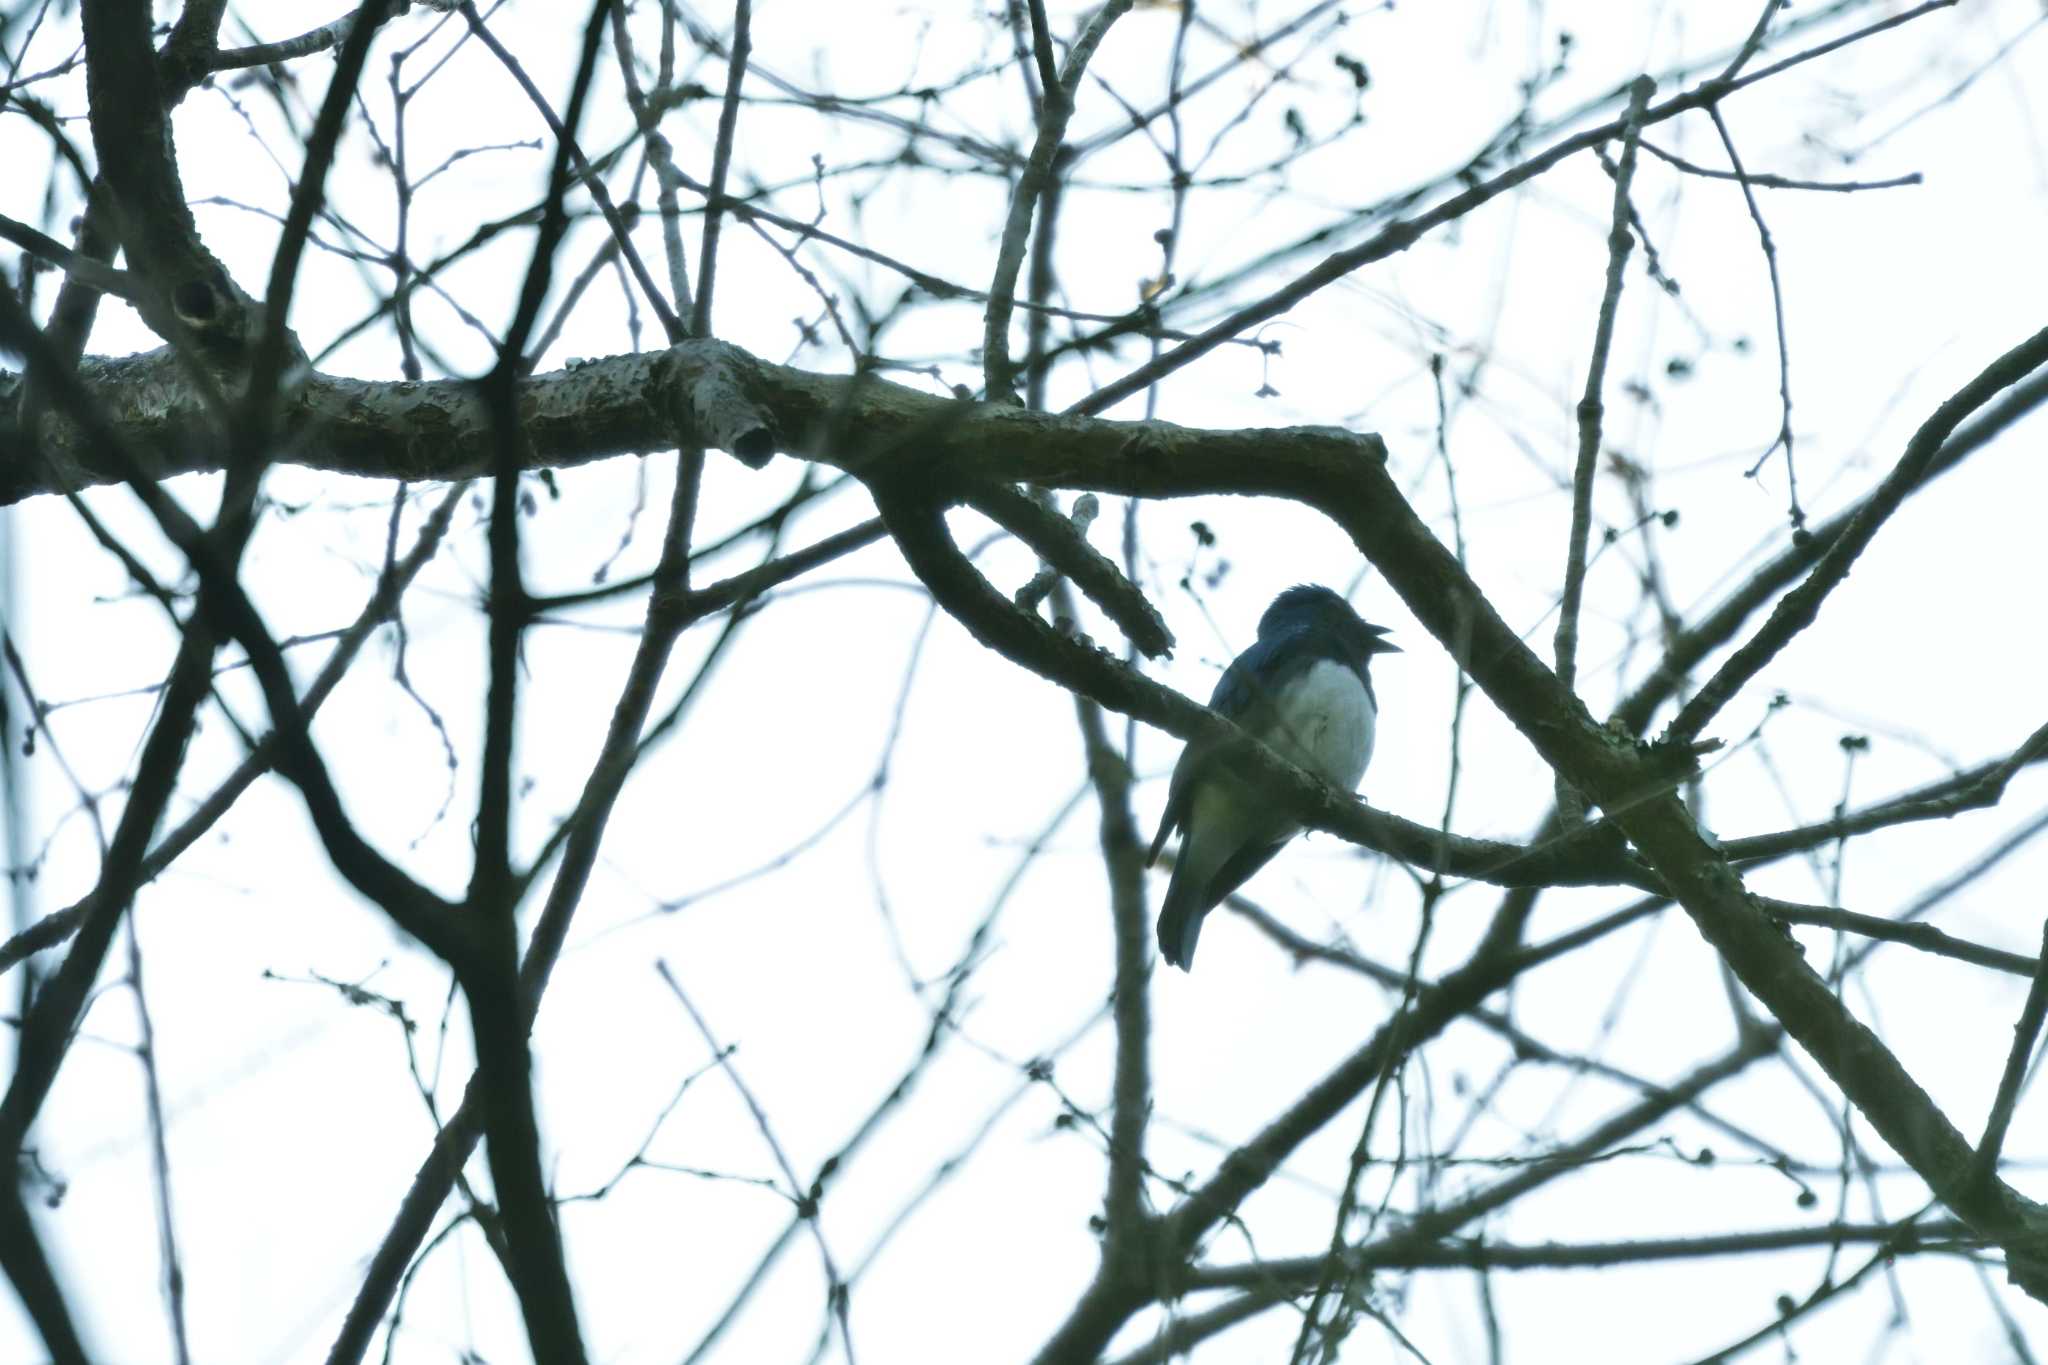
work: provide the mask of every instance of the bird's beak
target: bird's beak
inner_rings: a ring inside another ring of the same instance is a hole
[[[1400,647],[1384,639],[1377,638],[1371,641],[1370,648],[1372,653],[1394,653],[1403,652]]]

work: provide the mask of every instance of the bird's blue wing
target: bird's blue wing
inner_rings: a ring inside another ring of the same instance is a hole
[[[1248,729],[1258,730],[1262,711],[1269,707],[1285,684],[1318,659],[1307,628],[1288,628],[1261,638],[1235,658],[1221,677],[1209,700],[1209,708]],[[1167,804],[1149,852],[1148,863],[1156,859],[1170,832],[1184,825],[1193,794],[1202,779],[1219,762],[1227,763],[1235,742],[1196,739],[1186,746],[1171,777]]]
[[[1313,632],[1305,627],[1294,627],[1263,637],[1238,656],[1224,673],[1210,699],[1210,708],[1249,728],[1288,683],[1322,657],[1314,647]]]

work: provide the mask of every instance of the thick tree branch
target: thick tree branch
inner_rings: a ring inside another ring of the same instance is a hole
[[[1306,824],[1417,864],[1502,884],[1599,882],[1653,885],[1613,842],[1612,830],[1595,826],[1568,838],[1533,847],[1460,838],[1380,812],[1306,774],[1211,711],[1154,682],[1092,644],[1063,636],[1032,614],[1018,610],[991,587],[951,540],[936,507],[921,495],[890,488],[876,489],[884,521],[906,559],[944,607],[983,643],[1053,682],[1183,738],[1230,736],[1243,745],[1247,772]]]
[[[20,1183],[11,1181],[0,1192],[0,1263],[55,1365],[87,1365],[90,1359],[63,1295],[62,1287],[43,1248],[25,1201]]]
[[[1809,1051],[1875,1127],[1961,1216],[2005,1247],[2016,1277],[2034,1293],[2048,1292],[2038,1273],[2036,1209],[2005,1185],[1971,1181],[1972,1148],[1874,1034],[1852,1016],[1744,890],[1725,858],[1669,791],[1687,770],[1688,754],[1642,747],[1596,724],[1491,608],[1454,558],[1410,509],[1378,459],[1352,459],[1342,480],[1284,490],[1323,510],[1346,529],[1416,616],[1446,647],[1459,652],[1476,682],[1566,779],[1606,810],[1636,844],[1741,980]],[[1013,610],[965,571],[933,514],[905,495],[878,488],[885,518],[910,562],[943,603],[994,648],[1051,665],[1060,682],[1122,709],[1130,694],[1098,652],[1079,648]],[[1258,473],[1277,479],[1283,471],[1270,459],[1259,461]],[[1087,470],[1073,483],[1096,484],[1103,470]]]
[[[532,464],[551,467],[679,442],[735,445],[758,459],[777,446],[871,475],[876,461],[910,472],[960,475],[977,502],[1014,480],[1150,496],[1224,491],[1301,497],[1344,484],[1362,457],[1377,464],[1378,441],[1329,427],[1206,433],[1159,423],[1125,423],[964,404],[870,377],[839,379],[764,363],[719,342],[692,342],[663,353],[614,358],[536,377],[521,385],[518,404]],[[284,458],[303,464],[381,477],[436,478],[483,472],[492,447],[475,392],[458,381],[380,385],[315,376],[289,400]],[[87,361],[81,374],[106,420],[157,453],[159,473],[210,467],[218,460],[201,401],[167,350],[116,361]],[[1538,855],[1506,843],[1456,842],[1446,871],[1514,884],[1617,879],[1652,885],[1609,859],[1565,857],[1559,844]],[[1434,856],[1435,832],[1370,816],[1342,823],[1328,807],[1323,827],[1426,866]],[[1984,414],[1990,429],[1964,428],[1942,450],[1957,460],[2048,396],[2048,384],[2010,395],[2010,411]],[[1157,689],[1131,713],[1185,737],[1199,722],[1200,709]],[[1681,646],[1698,653],[1733,629],[1768,587],[1713,613]],[[114,474],[73,425],[52,421],[49,438],[101,479]],[[16,448],[14,460],[0,460],[0,498],[41,490],[44,481]],[[1666,691],[1667,666],[1622,711],[1634,722]],[[1731,851],[1739,859],[1766,851],[1745,846]],[[1832,523],[1815,534],[1818,541],[1837,533]],[[0,401],[10,396],[9,381],[0,377]],[[981,471],[998,482],[972,486]],[[1132,688],[1152,687],[1126,672]]]
[[[209,620],[193,622],[240,641],[271,713],[278,743],[277,769],[300,789],[309,814],[334,867],[359,892],[382,908],[399,926],[451,962],[461,960],[470,945],[465,924],[449,916],[449,907],[365,842],[347,816],[311,733],[281,652],[236,576],[248,521],[220,536],[203,531],[184,509],[151,481],[136,445],[94,405],[90,389],[53,350],[8,293],[0,292],[0,344],[28,357],[33,381],[46,386],[53,409],[79,428],[80,439],[121,474],[164,533],[201,576],[201,603]],[[28,461],[35,464],[36,446],[26,446]]]
[[[874,378],[839,379],[761,362],[725,343],[701,340],[658,353],[612,358],[526,380],[517,393],[523,455],[531,466],[550,467],[681,444],[733,446],[762,458],[777,446],[857,472],[959,477],[975,499],[997,498],[1005,483],[1026,482],[1156,496],[1210,491],[1299,495],[1317,487],[1342,486],[1363,460],[1377,468],[1383,452],[1377,438],[1323,427],[1217,432],[1028,412],[937,397]],[[315,376],[284,399],[280,459],[309,466],[409,481],[479,475],[491,469],[494,447],[482,400],[466,381],[382,384]],[[1388,816],[1296,776],[1292,782],[1312,824],[1415,863],[1504,884],[1654,884],[1599,832],[1534,848],[1490,840],[1445,840],[1432,828]],[[130,449],[152,452],[158,475],[217,466],[220,451],[203,402],[168,349],[120,360],[87,360],[79,374],[98,416]],[[1087,647],[1057,638],[1055,647],[1083,660],[1097,681],[1125,698],[1117,708],[1185,738],[1216,721],[1202,708]],[[120,476],[116,463],[73,422],[51,419],[43,435],[100,481]],[[46,476],[0,428],[0,502],[46,489]],[[1146,628],[1134,606],[1118,615],[1142,633]],[[8,379],[0,376],[0,406],[13,395]],[[1102,584],[1105,605],[1121,597]]]
[[[1074,583],[1111,618],[1141,653],[1154,658],[1171,652],[1176,642],[1163,617],[1115,562],[1095,549],[1077,525],[1007,484],[975,489],[967,501],[1023,541],[1060,575]]]
[[[128,272],[111,267],[93,255],[71,249],[33,228],[0,214],[0,239],[11,243],[30,255],[64,272],[68,280],[89,289],[138,302],[142,293],[140,283]]]
[[[121,0],[84,0],[81,11],[86,51],[91,130],[100,171],[110,191],[117,234],[127,254],[132,274],[142,285],[137,303],[146,321],[167,340],[190,338],[213,355],[238,350],[247,338],[253,304],[201,242],[181,185],[163,85],[151,39],[151,8]]]
[[[1057,681],[1183,736],[1220,723],[1186,699],[1148,684],[1102,653],[1024,621],[984,584],[982,604],[939,559],[946,551],[902,488],[938,489],[995,480],[1151,496],[1223,491],[1291,497],[1321,509],[1347,530],[1431,633],[1459,654],[1475,680],[1549,761],[1616,819],[1668,880],[1723,955],[1952,1207],[2011,1251],[2029,1236],[2029,1207],[2003,1187],[1962,1189],[1970,1148],[1869,1031],[1853,1021],[1752,901],[1666,791],[1689,770],[1689,753],[1648,751],[1598,726],[1506,625],[1412,511],[1386,474],[1378,440],[1327,427],[1211,433],[961,404],[872,379],[835,380],[761,363],[718,343],[694,342],[655,356],[622,358],[535,380],[520,389],[521,423],[543,461],[670,446],[699,420],[688,399],[711,374],[730,384],[773,421],[774,444],[848,469],[875,484],[900,545],[949,607],[1004,652],[1050,664]],[[411,477],[457,475],[488,459],[489,442],[474,401],[448,385],[365,386],[322,379],[306,386],[291,449],[304,463],[388,465],[396,451]],[[1358,809],[1275,764],[1273,776],[1289,782],[1314,825],[1344,831],[1339,807]],[[163,404],[147,415],[173,453],[183,412]],[[2003,376],[1973,387],[1959,417],[2025,373]],[[1954,422],[1947,422],[1912,472],[1920,477]],[[392,419],[400,410],[415,418],[410,433]]]
[[[147,25],[109,0],[84,0],[100,160],[118,147],[140,164],[111,171],[101,226],[126,229],[133,277],[92,267],[113,245],[87,216],[66,301],[90,303],[83,276],[169,286],[141,306],[178,351],[88,362],[70,383],[82,330],[58,324],[26,381],[0,373],[0,504],[97,481],[130,484],[197,568],[202,592],[183,649],[243,637],[278,731],[269,748],[303,790],[323,842],[345,875],[457,964],[477,1034],[479,1070],[372,1268],[335,1356],[359,1356],[480,1132],[489,1126],[497,1198],[490,1234],[523,1299],[558,1321],[532,1333],[536,1352],[569,1361],[582,1353],[558,1244],[544,1266],[533,1255],[552,1236],[529,1084],[528,1030],[627,773],[696,692],[649,732],[649,706],[676,636],[709,613],[731,609],[712,659],[772,583],[886,534],[952,617],[1005,658],[1074,693],[1099,794],[1117,937],[1119,1055],[1109,1139],[1108,1241],[1101,1271],[1045,1358],[1095,1359],[1136,1310],[1189,1286],[1250,1291],[1201,1319],[1208,1330],[1287,1296],[1259,1266],[1189,1273],[1185,1263],[1312,1134],[1431,1038],[1535,965],[1676,900],[1723,959],[1740,1031],[1736,1070],[1791,1035],[1981,1243],[2003,1250],[2017,1282],[2048,1301],[2048,1214],[1999,1181],[1996,1156],[2048,998],[2048,965],[1910,926],[1753,896],[1739,869],[1827,840],[1997,802],[2019,768],[2048,756],[2048,726],[2003,759],[1854,812],[1797,829],[1722,841],[1682,802],[1708,724],[1813,618],[1878,524],[2005,411],[2024,412],[2048,392],[2048,369],[2018,370],[1927,424],[1876,494],[1766,569],[1687,633],[1655,587],[1668,638],[1664,666],[1602,727],[1573,694],[1573,642],[1598,437],[1598,360],[1555,674],[1527,647],[1402,497],[1378,438],[1325,427],[1215,433],[1011,410],[1006,334],[1022,231],[1007,235],[989,299],[988,404],[770,364],[706,338],[535,377],[517,365],[546,273],[535,271],[495,383],[371,384],[281,370],[292,261],[318,202],[319,175],[298,188],[261,347],[248,347],[258,315],[182,220],[149,209],[181,194],[165,108],[221,59],[222,0],[192,0],[159,60]],[[1349,1057],[1162,1218],[1149,1214],[1144,1160],[1147,939],[1127,771],[1103,730],[1105,708],[1186,738],[1237,734],[1228,722],[1014,603],[959,551],[946,522],[955,507],[987,514],[1080,586],[1147,653],[1173,643],[1139,586],[1017,486],[1160,498],[1219,493],[1280,499],[1318,510],[1340,527],[1551,769],[1568,814],[1523,845],[1452,836],[1374,810],[1252,744],[1249,767],[1303,821],[1427,868],[1515,886],[1467,964],[1411,996]],[[158,483],[175,473],[229,467],[227,508],[244,509],[271,458],[384,479],[497,478],[490,617],[492,664],[477,877],[465,916],[420,890],[354,835],[307,731],[310,713],[236,577],[242,527],[231,509],[213,532],[195,527]],[[514,693],[520,633],[535,617],[519,579],[517,491],[522,470],[673,449],[683,469],[636,659],[577,809],[529,870],[512,864]],[[1802,961],[1785,922],[1825,923],[2037,978],[1984,1140],[1972,1147],[1842,1000],[1839,972],[1823,982]],[[841,470],[872,491],[883,518],[702,591],[687,581],[698,478],[707,446],[759,467],[779,450]],[[1380,231],[1082,402],[1097,413],[1347,274],[1541,174],[1577,149],[1554,130],[1503,137],[1462,181],[1344,220],[1345,240]],[[1479,1269],[1493,1249],[1444,1239],[1532,1187],[1515,1176],[1466,1199],[1422,1198],[1420,1221],[1379,1227],[1379,1241],[1299,1262],[1309,1280],[1463,1253]],[[1722,73],[1650,113],[1642,87],[1620,125],[1631,151],[1643,123],[1719,101],[1790,66],[1943,6],[1937,0],[1748,76],[1782,0],[1769,0],[1751,38]],[[991,154],[991,164],[1025,172],[1011,217],[1024,228],[1054,167],[1084,52],[1061,90],[1043,4],[1030,0],[1043,85],[1039,157]],[[786,84],[747,65],[747,0],[740,1],[707,217],[702,299],[673,291],[684,318],[708,306],[719,215],[758,216],[724,195],[741,83]],[[1518,952],[1537,886],[1634,884],[1652,898]],[[1654,746],[1631,738],[1753,612],[1800,574],[1808,577]],[[40,1283],[34,1226],[0,1206],[0,1251],[25,1296]],[[566,169],[573,163],[601,201],[611,159],[592,170],[562,132],[541,257],[559,234]],[[68,970],[90,982],[89,950],[133,884],[85,902]],[[634,110],[647,143],[672,99],[674,7],[664,6],[661,78]],[[510,913],[559,851],[563,860],[523,963]],[[82,1357],[60,1302],[30,1309],[58,1358]],[[310,165],[332,150],[352,80],[332,82]],[[1614,1253],[1595,1248],[1504,1247],[1532,1265]],[[358,65],[371,35],[352,18],[332,27]],[[1617,186],[1612,287],[1619,287],[1627,176]],[[591,40],[610,4],[632,89],[622,4],[595,0]],[[244,421],[224,423],[221,395],[254,390]],[[1573,1168],[1546,1150],[1524,1175],[1540,1182]],[[1737,979],[1780,1024],[1752,1025]],[[1131,0],[1113,0],[1096,15],[1095,37]],[[13,1093],[0,1106],[0,1134],[21,1115]],[[679,173],[661,175],[671,227]],[[1674,1097],[1650,1086],[1639,1115]],[[72,387],[46,403],[53,372]]]

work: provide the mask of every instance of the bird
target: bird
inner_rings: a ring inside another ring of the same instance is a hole
[[[1371,759],[1378,711],[1368,668],[1373,654],[1401,652],[1383,637],[1388,629],[1368,623],[1337,593],[1326,587],[1302,584],[1279,593],[1260,618],[1256,641],[1230,663],[1211,696],[1208,706],[1298,765],[1345,791],[1355,791]],[[1148,854],[1147,867],[1155,863],[1170,833],[1177,829],[1183,834],[1157,924],[1157,941],[1164,960],[1190,971],[1203,920],[1210,910],[1260,869],[1302,829],[1242,772],[1243,740],[1190,740],[1172,772],[1166,806]]]

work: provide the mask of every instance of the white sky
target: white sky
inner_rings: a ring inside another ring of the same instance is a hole
[[[1070,700],[941,622],[924,639],[886,790],[781,871],[664,915],[658,906],[754,868],[858,797],[874,775],[928,606],[886,543],[811,575],[744,630],[687,725],[642,766],[616,816],[537,1028],[538,1103],[558,1191],[588,1192],[611,1178],[706,1051],[653,965],[667,961],[735,1057],[806,1180],[914,1058],[928,1025],[902,979],[948,968],[1024,850],[1084,780]],[[320,1359],[433,1131],[406,1070],[398,1025],[375,1010],[268,974],[365,982],[419,1021],[451,1108],[467,1073],[466,1020],[438,1033],[446,982],[328,870],[293,792],[261,783],[140,905],[195,1356],[210,1363]],[[1731,99],[1726,114],[1752,170],[1842,178],[1923,173],[1919,188],[1764,196],[1784,282],[1801,491],[1824,518],[1867,491],[1942,397],[2041,324],[2048,154],[2030,102],[2048,76],[2048,40],[2021,41],[2007,61],[1925,117],[1888,134],[2041,18],[2025,0],[1965,3]],[[1285,343],[1271,367],[1225,346],[1161,387],[1159,414],[1218,428],[1336,422],[1383,433],[1418,508],[1448,538],[1424,358],[1486,369],[1450,430],[1473,573],[1547,655],[1568,505],[1555,477],[1567,466],[1603,267],[1610,185],[1586,156],[1325,292],[1260,334]],[[1732,742],[1707,786],[1706,819],[1724,837],[1822,818],[1842,798],[1844,733],[1870,734],[1852,775],[1852,805],[2004,753],[2039,724],[2048,677],[2035,591],[2045,571],[2040,419],[1913,499],[1819,622],[1730,708],[1712,732]],[[1195,284],[1460,162],[1511,114],[1516,79],[1547,63],[1562,30],[1575,36],[1569,74],[1538,102],[1554,115],[1641,71],[1721,52],[1754,22],[1755,5],[1361,5],[1332,48],[1366,60],[1368,126],[1283,181],[1196,197],[1176,273]],[[1635,197],[1685,309],[1630,268],[1609,383],[1609,444],[1655,470],[1658,507],[1683,511],[1657,544],[1676,602],[1710,603],[1785,535],[1782,461],[1743,478],[1778,424],[1777,378],[1765,266],[1739,191],[1645,160]],[[855,1343],[866,1361],[1007,1360],[1029,1355],[1070,1306],[1095,1265],[1098,1143],[1057,1129],[1046,1086],[1016,1104],[852,1292]],[[1020,1082],[1015,1066],[1077,1030],[1105,999],[1108,920],[1091,800],[1078,806],[1010,898],[953,1037],[904,1108],[832,1187],[821,1219],[842,1270]],[[1194,974],[1155,976],[1153,1165],[1203,1175],[1385,1018],[1390,1001],[1332,969],[1297,969],[1251,927],[1219,913]],[[316,730],[352,813],[377,845],[444,893],[467,875],[482,662],[480,511],[407,599],[408,670],[461,753],[451,783],[440,743],[379,639],[322,713]],[[168,1360],[131,995],[103,991],[38,1130],[42,1158],[70,1188],[43,1217],[77,1309],[107,1361]],[[747,1184],[638,1170],[602,1201],[565,1210],[566,1239],[592,1358],[619,1364],[678,1360],[724,1306],[790,1206]],[[1819,1281],[1823,1251],[1596,1272],[1501,1274],[1493,1282],[1515,1361],[1691,1359],[1763,1323]],[[1181,646],[1153,675],[1201,698],[1275,591],[1299,580],[1349,587],[1363,563],[1340,532],[1292,506],[1218,498],[1142,509],[1152,591]],[[1668,1080],[1733,1040],[1720,975],[1676,910],[1523,979],[1515,1017],[1545,1042]],[[69,700],[160,679],[173,640],[60,503],[12,512],[9,626],[42,697]],[[1485,1228],[1519,1242],[1669,1236],[1826,1220],[1721,1134],[1681,1118],[1655,1131],[1726,1160],[1689,1168],[1664,1151],[1624,1156],[1558,1181]],[[1848,1001],[1974,1134],[1991,1097],[2025,984],[1889,947]],[[936,80],[1002,60],[977,7],[824,6],[783,0],[757,6],[756,62],[844,95]],[[520,815],[523,848],[537,848],[577,796],[635,641],[638,600],[527,640]],[[281,637],[345,625],[381,559],[390,486],[279,469],[267,486],[301,511],[260,533],[246,569]],[[832,182],[824,225],[956,282],[984,286],[1004,187],[977,176],[879,175]],[[1442,652],[1375,579],[1353,597],[1408,650],[1378,668],[1380,745],[1363,791],[1374,804],[1431,823],[1443,810],[1454,673]],[[1416,892],[1399,873],[1322,836],[1292,845],[1246,891],[1310,936],[1342,935],[1383,961],[1404,961],[1416,929]],[[626,458],[566,472],[526,526],[529,583],[538,592],[584,587],[625,531],[643,472],[648,507],[614,574],[651,566],[667,467]],[[414,1282],[391,1360],[455,1360],[466,1346],[495,1362],[526,1351],[508,1291],[482,1242],[465,1228]],[[1848,853],[1841,904],[1889,914],[2042,806],[2048,778],[2023,774],[2005,805],[1886,833]],[[185,185],[277,207],[292,141],[257,90],[196,92],[177,113]],[[1072,193],[1057,265],[1074,307],[1116,312],[1155,268],[1166,195],[1115,189]],[[1960,1260],[1903,1264],[1895,1280],[1911,1325],[1893,1357],[1992,1359],[2006,1348],[1990,1299],[2047,1341],[2048,1313]],[[408,128],[413,166],[541,130],[502,72],[472,45],[416,100]],[[1466,719],[1456,830],[1520,838],[1549,799],[1548,772],[1477,694]],[[790,357],[817,299],[750,232],[728,225],[714,320],[719,334],[773,361]],[[1245,1205],[1258,1251],[1292,1256],[1327,1240],[1361,1106]],[[477,223],[531,200],[546,158],[520,150],[473,156],[420,193],[413,248],[420,259],[464,239]],[[900,134],[768,105],[742,115],[740,167],[763,181],[900,147]],[[1570,1137],[1628,1101],[1610,1084],[1525,1067],[1463,1150]],[[670,1116],[648,1155],[663,1162],[770,1177],[775,1169],[731,1085],[702,1077]],[[721,1360],[806,1357],[823,1321],[815,1247],[794,1245],[727,1339]],[[1448,1273],[1384,1282],[1377,1302],[1437,1362],[1485,1359],[1472,1278]],[[1629,647],[1635,541],[1593,568],[1581,689],[1597,713],[1648,667]],[[1408,1069],[1410,1141],[1443,1140],[1504,1056],[1465,1024]],[[33,898],[39,914],[94,882],[91,828],[44,747],[32,765],[32,832],[56,830]],[[2022,855],[1948,905],[1938,922],[1982,943],[2034,952],[2043,853]],[[1805,1156],[1838,1152],[1829,1115],[1779,1065],[1726,1087],[1718,1110]],[[146,697],[96,701],[53,717],[64,759],[103,791],[120,780],[151,712]],[[1278,110],[1292,103],[1322,132],[1347,111],[1346,81],[1321,54],[1303,63],[1307,86],[1263,103],[1212,167],[1257,167],[1286,145]],[[307,261],[293,324],[310,351],[353,322],[389,276],[317,252]],[[980,307],[926,305],[887,337],[892,354],[976,385]],[[1120,21],[1094,69],[1134,104],[1161,91],[1176,14],[1143,7]],[[515,2],[492,22],[542,88],[560,99],[580,11]],[[788,458],[757,474],[715,455],[708,465],[704,535],[744,523],[787,496],[801,467]],[[1863,1359],[1895,1307],[1876,1287],[1808,1319],[1795,1339],[1803,1359]],[[1029,124],[1015,73],[948,97],[939,125],[1021,144]],[[473,256],[444,285],[494,326],[509,316],[527,238]],[[200,231],[247,288],[260,289],[275,229],[228,205],[198,208]],[[616,284],[593,287],[547,364],[631,346]],[[330,191],[357,226],[388,244],[389,181],[348,142]],[[38,222],[41,135],[0,124],[0,212]],[[1426,965],[1460,962],[1498,898],[1468,886],[1445,901]],[[1198,1359],[1284,1360],[1297,1319],[1279,1311],[1211,1342]],[[232,732],[209,717],[174,802],[175,819],[239,757]],[[1091,1109],[1107,1094],[1105,1026],[1063,1056],[1060,1090]],[[1163,167],[1143,139],[1085,164],[1087,184],[1158,186]],[[489,352],[439,301],[419,302],[420,329],[464,373]],[[1624,902],[1615,891],[1545,895],[1531,932],[1542,939]],[[715,102],[688,105],[665,125],[692,175],[704,175]],[[2022,1103],[2007,1149],[2030,1193],[2047,1149],[2039,1103]],[[884,273],[814,248],[804,260],[882,307],[899,287]],[[425,34],[432,16],[403,17],[378,44],[364,98],[385,121],[392,47]],[[395,342],[375,328],[326,367],[375,379],[397,376]],[[1177,582],[1207,521],[1230,570],[1198,603]],[[1821,902],[1828,868],[1795,858],[1755,877],[1756,889]],[[174,574],[175,562],[124,492],[89,502]],[[1138,802],[1149,835],[1172,740],[1142,729]],[[615,70],[600,81],[586,145],[610,146],[628,124]],[[1070,401],[1144,358],[1136,348],[1061,373],[1054,403]],[[1187,116],[1192,146],[1242,107],[1243,77],[1226,80]],[[1199,13],[1233,35],[1271,29],[1294,7],[1205,4]],[[1661,146],[1722,165],[1711,125],[1690,115],[1655,133]],[[127,309],[109,304],[91,349],[115,354],[154,343]],[[871,513],[840,494],[794,524],[804,544]],[[260,36],[280,38],[332,17],[331,7],[263,7]],[[1916,1206],[1918,1181],[1891,1178],[1881,1213],[1853,1193],[1846,1216],[1901,1216]],[[0,1300],[0,1360],[36,1358],[24,1317]],[[1084,86],[1074,135],[1114,125],[1118,105]],[[24,70],[60,59],[74,30],[52,18]],[[1006,591],[1030,574],[1015,545],[982,565]],[[1368,1321],[1342,1357],[1403,1359]],[[558,281],[590,259],[601,223],[572,233]],[[714,633],[701,625],[668,674],[671,697]],[[67,113],[84,111],[76,76],[43,93]],[[1238,290],[1234,303],[1294,275],[1319,252]],[[223,680],[250,724],[261,704],[239,677]],[[1603,480],[1599,524],[1634,516]],[[1211,1239],[1215,1260],[1243,1261],[1241,1236]],[[297,63],[315,101],[331,61]],[[187,506],[206,507],[209,479],[175,485]],[[809,351],[793,363],[844,371],[844,356]],[[1228,54],[1197,34],[1191,68]],[[1665,378],[1673,357],[1696,362],[1689,381]]]

